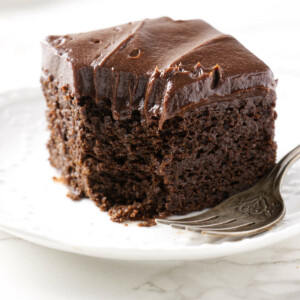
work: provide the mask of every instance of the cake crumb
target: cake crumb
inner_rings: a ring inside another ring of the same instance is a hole
[[[82,196],[79,194],[72,192],[68,192],[66,195],[67,197],[75,201],[78,201],[82,199]]]
[[[54,182],[57,182],[62,183],[63,182],[63,178],[62,177],[58,177],[54,176],[52,178]]]
[[[144,222],[139,223],[138,226],[141,227],[149,227],[157,225],[157,222],[156,224],[155,219],[150,219]]]

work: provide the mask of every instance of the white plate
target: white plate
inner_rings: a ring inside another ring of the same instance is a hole
[[[287,214],[283,221],[272,230],[257,236],[236,241],[225,238],[211,238],[200,234],[176,230],[166,226],[160,225],[148,228],[138,227],[135,222],[127,225],[110,222],[107,213],[101,212],[91,200],[84,200],[75,202],[66,197],[67,188],[51,179],[56,174],[47,161],[48,154],[45,146],[48,134],[46,128],[44,99],[38,88],[7,93],[0,96],[0,229],[35,243],[49,247],[91,256],[107,258],[133,260],[184,260],[203,259],[222,256],[256,249],[288,238],[300,232],[300,163],[296,164],[289,172],[285,179],[282,191],[287,207]]]

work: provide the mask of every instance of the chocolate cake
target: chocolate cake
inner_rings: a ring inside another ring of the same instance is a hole
[[[51,134],[48,146],[51,164],[60,171],[63,180],[70,188],[72,199],[90,197],[103,211],[108,209],[113,221],[136,220],[150,220],[156,217],[187,213],[216,205],[228,197],[253,185],[274,166],[276,155],[276,145],[274,138],[276,83],[270,68],[250,52],[231,36],[220,32],[201,20],[177,21],[165,17],[157,19],[135,22],[107,29],[84,33],[47,37],[43,43],[42,85],[48,108],[47,117]]]

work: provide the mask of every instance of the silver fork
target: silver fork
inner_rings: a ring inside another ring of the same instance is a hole
[[[220,204],[206,212],[200,212],[191,217],[180,217],[164,219],[156,219],[157,223],[170,225],[175,228],[184,229],[216,236],[248,236],[260,233],[268,230],[280,221],[284,217],[286,209],[280,193],[282,180],[287,170],[300,156],[300,144],[280,160],[267,176],[263,178],[255,185],[249,189],[233,196],[224,201]]]

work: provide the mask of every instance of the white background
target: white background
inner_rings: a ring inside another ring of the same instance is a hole
[[[37,85],[39,81],[40,67],[40,42],[47,34],[62,34],[87,31],[111,26],[145,18],[153,18],[163,16],[169,16],[176,19],[202,18],[220,30],[233,35],[265,62],[270,65],[276,76],[280,77],[281,68],[288,70],[299,71],[300,63],[296,54],[300,51],[299,36],[299,6],[296,1],[281,0],[263,1],[239,1],[199,0],[195,1],[181,0],[121,1],[103,1],[99,0],[85,1],[81,0],[57,1],[35,0],[0,0],[0,47],[1,51],[0,60],[0,91]]]
[[[129,1],[76,1],[0,0],[0,92],[39,85],[40,65],[40,42],[47,34],[62,34],[92,30],[141,19],[159,17],[164,15],[179,19],[202,18],[225,33],[232,34],[248,48],[269,65],[279,80],[277,110],[279,115],[276,132],[277,138],[286,141],[280,145],[279,155],[287,151],[293,146],[300,143],[299,123],[300,103],[299,89],[300,81],[300,6],[299,1],[209,1],[174,1]],[[218,299],[221,295],[224,299],[300,299],[300,236],[279,245],[266,249],[228,258],[194,263],[132,263],[98,260],[46,249],[14,238],[0,231],[0,299],[148,299]]]

